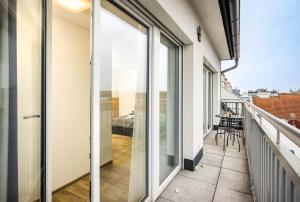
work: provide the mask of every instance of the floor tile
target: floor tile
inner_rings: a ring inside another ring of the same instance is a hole
[[[223,162],[222,167],[225,168],[241,172],[249,173],[248,167],[248,163],[247,160],[239,158],[230,157],[228,156],[224,156],[224,158]]]
[[[213,166],[221,167],[222,165],[222,163],[224,156],[212,153],[206,152],[204,152],[204,154],[201,160],[200,159],[200,163],[207,164]]]
[[[234,146],[229,145],[224,153],[223,148],[223,138],[221,138],[218,145],[215,144],[215,131],[213,131],[205,137],[203,148],[203,156],[199,164],[194,172],[183,170],[180,171],[163,192],[157,201],[162,202],[177,201],[181,202],[206,201],[211,201],[213,200],[217,202],[223,201],[234,202],[248,202],[253,201],[252,195],[250,189],[250,177],[249,175],[246,149],[241,143],[241,152],[238,151],[238,146],[237,141]],[[174,191],[178,189],[178,194]],[[218,190],[214,190],[216,186]]]
[[[233,139],[234,138],[228,140],[228,147],[226,143],[226,148],[233,148],[238,150],[239,149],[239,145],[236,137],[234,142]],[[245,145],[243,143],[242,138],[239,139],[240,143],[240,149],[243,150],[245,149]],[[226,138],[227,140],[227,137]]]
[[[245,150],[241,150],[240,152],[236,149],[230,148],[226,148],[225,156],[234,157],[236,158],[247,159],[247,156]]]
[[[219,176],[220,168],[213,166],[208,165],[199,163],[199,165],[197,166],[195,171],[193,172],[185,170],[181,170],[179,173],[179,175],[185,176],[191,178],[204,182],[212,184],[217,184],[217,181]]]
[[[250,188],[250,179],[249,174],[230,170],[222,168],[220,174],[218,182],[218,186],[238,191],[245,193],[251,193]]]
[[[173,201],[160,197],[155,201],[158,202],[171,202]]]
[[[214,202],[253,202],[253,200],[252,195],[246,194],[232,190],[228,189],[218,186],[216,190],[216,192],[214,198]]]
[[[178,175],[177,175],[162,193],[161,197],[177,202],[191,202],[195,201],[199,202],[204,201],[202,202],[212,201],[213,199],[214,192],[215,188],[215,185],[213,185],[189,178]],[[178,193],[175,192],[176,189],[178,189]]]
[[[205,137],[204,142],[205,144],[216,145],[215,134],[217,133],[212,133],[214,134],[210,134]],[[218,145],[216,146],[221,146],[222,148],[223,144],[223,134],[221,138],[220,134],[218,137]]]
[[[220,155],[224,155],[225,152],[224,152],[222,147],[214,145],[204,144],[203,149],[204,152],[207,152],[216,154]]]

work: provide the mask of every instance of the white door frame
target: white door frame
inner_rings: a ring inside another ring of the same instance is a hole
[[[152,191],[151,196],[151,200],[155,201],[166,187],[171,181],[182,167],[182,130],[181,126],[182,106],[182,101],[181,96],[182,90],[182,47],[169,37],[166,37],[180,47],[179,48],[179,60],[178,62],[179,66],[178,70],[179,78],[179,85],[177,90],[179,90],[178,101],[179,106],[178,113],[179,122],[179,126],[178,130],[179,140],[178,144],[179,148],[179,161],[178,165],[170,174],[164,181],[161,185],[160,183],[159,176],[159,156],[160,124],[159,120],[160,115],[160,111],[159,107],[160,105],[159,100],[160,96],[159,87],[159,83],[160,53],[160,38],[161,34],[169,36],[157,27],[155,25],[152,30],[152,39],[151,62],[151,85],[151,94],[150,101],[152,110],[150,114],[151,114],[151,139],[150,137],[152,143],[150,152],[152,156],[151,157],[152,182],[151,189]]]
[[[91,116],[91,123],[90,146],[90,174],[91,185],[90,189],[92,202],[100,202],[100,59],[101,41],[100,37],[101,9],[100,0],[92,0],[92,6],[91,15],[92,13],[91,22]]]

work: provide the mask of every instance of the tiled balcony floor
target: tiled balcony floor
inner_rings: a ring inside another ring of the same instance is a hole
[[[242,142],[241,145],[241,150],[239,153],[237,141],[235,143],[233,147],[231,143],[227,148],[225,152],[223,152],[223,136],[216,146],[215,142],[214,138],[216,131],[213,131],[205,137],[203,157],[194,172],[183,170],[179,172],[163,192],[157,202],[168,202],[172,201],[181,202],[211,201],[218,202],[249,202],[253,200],[250,188],[250,182],[246,150]],[[178,193],[175,192],[176,189],[180,189]]]

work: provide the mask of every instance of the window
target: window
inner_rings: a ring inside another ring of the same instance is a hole
[[[147,119],[148,114],[147,110],[148,90],[148,29],[143,25],[125,13],[106,1],[102,1],[101,20],[101,31],[100,36],[102,43],[100,78],[100,163],[101,201],[138,201],[147,196]]]
[[[160,183],[162,183],[167,176],[178,166],[179,162],[179,133],[178,112],[179,108],[178,101],[178,81],[179,83],[178,74],[178,70],[179,48],[173,43],[165,37],[166,36],[161,35],[160,40],[160,56],[159,77],[159,97],[160,101],[159,104],[160,112],[159,116],[160,126],[159,163],[159,169],[160,173],[159,175]]]
[[[5,0],[0,3],[0,63],[0,169],[0,201],[34,201],[41,200],[41,186],[44,167],[42,167],[44,159],[42,155],[43,147],[42,142],[44,137],[41,131],[42,121],[43,116],[42,111],[42,67],[43,69],[42,56],[42,1],[38,0],[26,1],[28,0]]]
[[[208,131],[212,128],[213,120],[213,73],[205,67],[204,66],[203,73],[203,133],[206,135]]]

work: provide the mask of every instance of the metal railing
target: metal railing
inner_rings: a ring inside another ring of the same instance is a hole
[[[236,112],[242,112],[242,115],[245,117],[244,126],[249,167],[251,178],[252,191],[255,201],[293,202],[300,201],[300,160],[285,143],[283,140],[290,141],[293,147],[300,150],[300,130],[288,124],[258,107],[248,102],[241,100],[222,100],[222,105],[221,107],[225,105],[233,111]],[[233,103],[238,103],[237,105]]]

